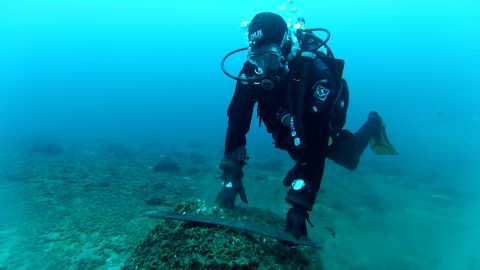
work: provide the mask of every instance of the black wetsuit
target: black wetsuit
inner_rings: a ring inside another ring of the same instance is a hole
[[[345,121],[346,114],[336,118],[336,130],[332,130],[332,125],[334,110],[333,104],[339,102],[344,106],[348,106],[348,100],[338,100],[341,87],[324,62],[318,58],[312,59],[299,56],[289,64],[289,72],[282,81],[278,82],[273,90],[265,90],[260,85],[256,85],[237,82],[235,92],[228,109],[228,115],[229,119],[225,145],[225,154],[227,155],[237,149],[246,145],[246,135],[250,127],[255,103],[258,103],[259,116],[271,134],[275,142],[275,146],[288,152],[297,161],[297,165],[291,170],[284,181],[284,185],[289,185],[295,179],[302,178],[307,184],[307,189],[300,193],[292,191],[287,194],[286,202],[311,210],[323,176],[325,161],[332,149],[329,145],[329,137],[336,138],[339,133],[338,127],[342,128]],[[304,83],[304,93],[302,112],[295,111],[303,117],[303,127],[298,127],[302,140],[302,148],[295,147],[289,126],[282,124],[281,118],[283,111],[295,112],[288,103],[292,102],[291,89],[295,92],[301,82]],[[343,143],[342,147],[334,147],[340,151],[331,155],[342,165],[353,170],[358,162],[358,157],[366,146],[365,139],[362,140],[361,151],[356,151],[352,143]],[[247,62],[240,73],[248,77],[253,76],[255,67]],[[353,135],[346,140],[353,143]],[[341,159],[346,160],[348,164],[342,164]]]

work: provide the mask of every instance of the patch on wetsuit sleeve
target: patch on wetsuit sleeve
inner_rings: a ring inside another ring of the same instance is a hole
[[[326,80],[317,82],[314,87],[315,91],[314,92],[314,97],[321,101],[325,101],[327,99],[330,92],[330,90],[322,85],[322,81],[324,83],[326,83]]]

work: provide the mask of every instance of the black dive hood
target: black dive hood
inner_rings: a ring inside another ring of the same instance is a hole
[[[330,33],[327,29],[323,28],[314,28],[312,29],[300,29],[296,30],[296,35],[302,52],[307,52],[307,51],[315,53],[319,49],[325,46],[330,57],[331,52],[326,44],[330,38]],[[266,74],[258,74],[254,76],[250,77],[240,77],[236,76],[229,72],[225,68],[225,63],[228,58],[236,53],[249,50],[249,47],[244,47],[232,51],[226,55],[224,57],[221,62],[221,68],[225,75],[235,80],[242,82],[246,84],[260,84],[266,89],[273,88],[273,82],[276,82],[281,79],[277,76],[270,76]],[[323,40],[312,33],[316,31],[320,31],[326,33],[327,37]]]

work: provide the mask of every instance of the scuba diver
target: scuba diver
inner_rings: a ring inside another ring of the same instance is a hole
[[[264,123],[269,133],[271,133],[276,147],[287,151],[296,163],[283,180],[283,184],[289,188],[285,200],[291,207],[286,214],[286,231],[297,238],[307,236],[306,221],[311,224],[308,213],[312,210],[323,175],[326,157],[347,169],[354,170],[358,165],[360,156],[369,144],[376,154],[398,154],[387,138],[383,121],[377,112],[370,112],[367,120],[359,130],[355,133],[342,129],[345,123],[349,99],[347,82],[342,77],[344,60],[334,58],[332,51],[326,44],[330,36],[328,30],[320,28],[305,29],[302,17],[291,29],[280,15],[269,12],[263,12],[254,16],[248,27],[249,46],[233,51],[225,56],[222,62],[222,69],[225,74],[237,81],[235,91],[227,112],[229,120],[226,135],[224,156],[220,163],[222,185],[215,202],[221,207],[232,208],[238,195],[244,203],[248,202],[243,182],[243,167],[247,164],[246,137],[251,122],[254,106],[258,101],[257,113],[260,123]],[[225,70],[224,65],[227,58],[240,51],[248,51],[248,56],[239,75],[235,76]],[[313,35],[314,30],[327,33],[325,40]]]

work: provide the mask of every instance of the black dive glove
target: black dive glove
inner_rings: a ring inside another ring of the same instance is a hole
[[[229,156],[225,156],[221,161],[219,166],[222,171],[221,177],[222,183],[222,187],[220,191],[217,196],[216,201],[220,206],[230,208],[234,207],[235,200],[237,195],[239,195],[241,200],[245,203],[248,203],[247,197],[245,191],[242,181],[243,175],[243,167],[246,163],[242,160],[240,161]]]

